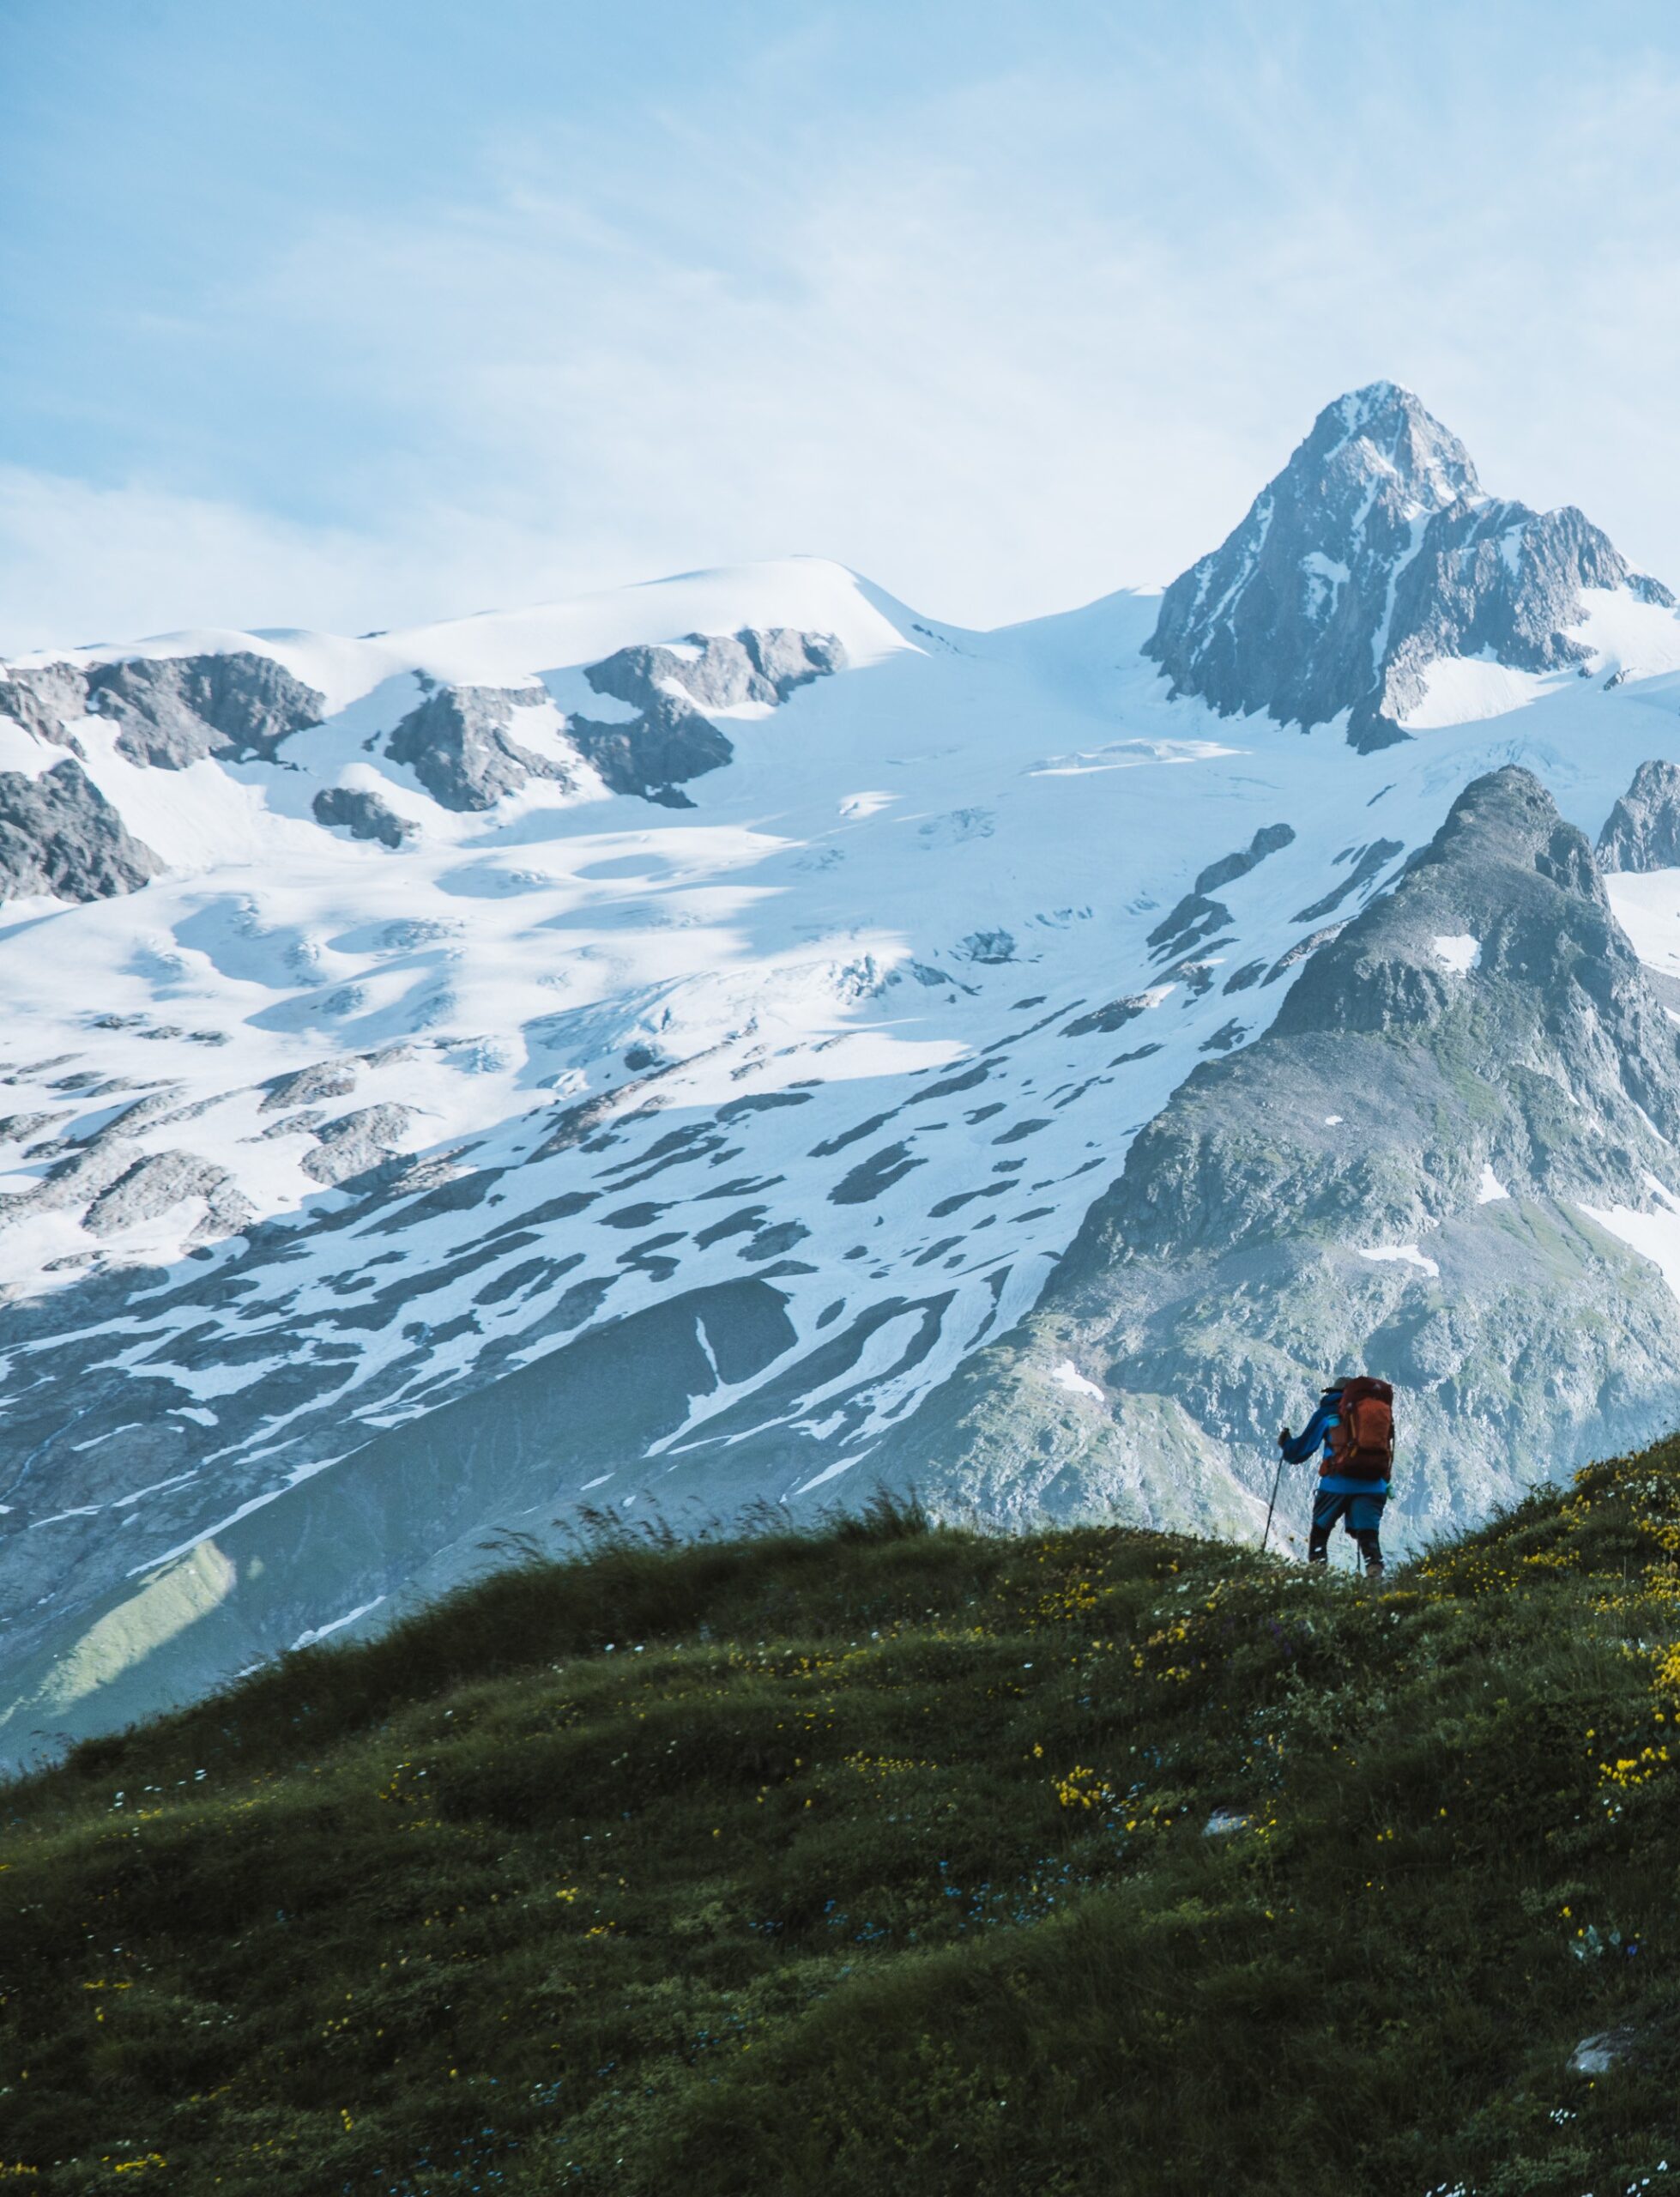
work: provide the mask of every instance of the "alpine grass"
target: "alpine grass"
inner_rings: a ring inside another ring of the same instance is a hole
[[[1222,1544],[1097,1526],[1017,1540],[942,1528],[891,1502],[807,1536],[778,1527],[687,1545],[610,1531],[559,1565],[532,1555],[366,1645],[306,1649],[187,1711],[99,1742],[0,1792],[0,2178],[45,2192],[433,2193],[1086,2197],[1603,2196],[1680,2179],[1680,1437],[1592,1469],[1367,1587]]]

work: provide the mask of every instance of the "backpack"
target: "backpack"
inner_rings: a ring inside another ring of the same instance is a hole
[[[1338,1423],[1332,1433],[1331,1456],[1333,1470],[1357,1478],[1385,1479],[1391,1471],[1394,1456],[1393,1395],[1392,1386],[1385,1381],[1363,1377],[1348,1381],[1341,1392]]]

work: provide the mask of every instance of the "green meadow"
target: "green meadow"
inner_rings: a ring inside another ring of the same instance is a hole
[[[1593,1468],[1369,1588],[1228,1545],[1099,1526],[1016,1539],[930,1526],[916,1508],[879,1500],[864,1518],[683,1545],[606,1532],[568,1563],[519,1562],[367,1645],[305,1650],[186,1712],[80,1748],[61,1765],[0,1791],[0,2184],[49,2193],[617,2193],[619,2197],[1612,2197],[1680,2176],[1680,1438]],[[1596,2073],[1571,2068],[1583,2039],[1610,2033]]]

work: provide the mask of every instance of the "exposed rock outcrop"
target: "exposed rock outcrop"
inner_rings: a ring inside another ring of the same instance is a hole
[[[1183,897],[1148,936],[1148,944],[1156,959],[1168,959],[1207,940],[1233,921],[1230,910],[1210,896],[1251,872],[1263,859],[1292,844],[1296,833],[1286,822],[1257,829],[1248,846],[1215,860],[1198,874],[1190,893]]]
[[[189,1198],[203,1198],[206,1210],[193,1236],[201,1239],[235,1233],[254,1218],[255,1210],[226,1168],[187,1152],[172,1151],[146,1156],[137,1160],[96,1198],[83,1218],[83,1227],[96,1237],[109,1237],[137,1222],[152,1220]]]
[[[178,1108],[178,1086],[169,1085],[141,1096],[84,1135],[68,1141],[61,1138],[45,1150],[52,1163],[32,1187],[0,1195],[0,1226],[37,1213],[65,1211],[85,1214],[99,1197],[133,1166],[132,1141],[142,1130],[168,1118]]]
[[[704,713],[756,703],[773,707],[802,685],[844,668],[845,651],[833,638],[778,628],[720,636],[693,635],[680,647],[629,647],[587,669],[583,676],[595,693],[635,707],[641,713],[633,722],[608,723],[575,715],[567,724],[569,735],[613,791],[638,795],[667,806],[692,806],[678,785],[731,760],[734,747]]]
[[[336,786],[317,792],[312,802],[312,813],[317,821],[329,828],[343,828],[357,839],[376,841],[395,850],[415,834],[414,824],[398,816],[377,794],[362,788]]]
[[[537,777],[570,785],[581,778],[575,758],[585,761],[610,790],[673,807],[692,806],[680,784],[728,763],[734,747],[704,713],[754,703],[772,707],[805,683],[842,667],[845,657],[837,641],[783,629],[707,637],[696,635],[680,645],[628,647],[585,669],[582,675],[594,693],[634,710],[635,716],[611,722],[574,712],[565,725],[570,754],[541,754],[512,737],[515,711],[543,699],[540,689],[439,686],[396,726],[384,747],[388,759],[411,768],[426,790],[444,807],[458,811],[483,811]],[[335,795],[330,817],[315,804],[320,820],[357,826]]]
[[[118,749],[136,762],[176,770],[208,756],[227,760],[271,760],[279,743],[290,735],[322,720],[326,699],[271,658],[247,651],[196,657],[136,658],[94,667],[89,675],[89,710],[118,723]]]
[[[1680,867],[1680,767],[1666,760],[1651,760],[1640,765],[1627,792],[1615,804],[1598,837],[1597,853],[1600,869],[1620,872],[1638,872]]]
[[[1429,665],[1445,657],[1483,656],[1534,673],[1586,662],[1591,651],[1569,632],[1583,617],[1585,589],[1626,589],[1645,601],[1672,605],[1674,597],[1657,582],[1633,573],[1605,536],[1572,507],[1545,513],[1484,494],[1465,449],[1406,391],[1381,381],[1333,402],[1226,542],[1181,575],[1167,590],[1147,652],[1171,678],[1175,692],[1202,696],[1224,715],[1258,711],[1308,729],[1348,712],[1348,740],[1363,752],[1402,739],[1405,717],[1424,697]]]
[[[273,659],[250,651],[194,656],[134,657],[82,667],[65,663],[9,669],[0,681],[0,710],[50,741],[78,748],[72,726],[80,718],[97,714],[118,723],[118,750],[136,763],[173,769],[209,756],[229,760],[271,760],[281,741],[323,718],[326,699]]]
[[[318,1182],[332,1188],[348,1183],[389,1163],[414,1117],[414,1109],[399,1104],[381,1104],[360,1110],[330,1122],[317,1132],[317,1143],[300,1162],[305,1171]]]
[[[0,772],[0,900],[43,894],[83,902],[134,891],[163,868],[153,852],[129,833],[119,814],[74,759],[69,757],[41,775]]]
[[[323,1061],[269,1080],[260,1111],[265,1113],[301,1106],[316,1100],[344,1096],[354,1089],[358,1074],[353,1062],[341,1059]]]
[[[39,737],[80,754],[83,751],[67,725],[88,714],[88,676],[80,668],[64,662],[39,666],[6,668],[0,676],[0,714],[9,717]]]
[[[456,812],[484,811],[535,778],[571,784],[575,774],[565,761],[542,756],[513,739],[510,730],[516,710],[542,699],[540,690],[447,685],[438,687],[393,729],[384,750],[390,760],[411,767],[421,785],[443,807]]]

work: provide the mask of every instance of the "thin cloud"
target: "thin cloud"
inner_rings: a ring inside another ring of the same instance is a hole
[[[200,457],[100,491],[37,469],[0,486],[0,643],[210,620],[380,625],[794,550],[837,556],[936,614],[982,625],[1057,608],[1123,584],[1164,579],[1221,536],[1330,396],[1381,373],[1408,382],[1467,440],[1490,487],[1538,502],[1579,500],[1640,564],[1680,576],[1680,535],[1664,484],[1680,451],[1669,393],[1680,358],[1671,145],[1680,94],[1666,58],[1575,56],[1569,70],[1444,14],[1426,56],[1365,19],[1303,8],[1282,28],[1237,8],[1191,69],[1181,38],[1073,68],[1062,42],[1043,63],[885,93],[873,112],[824,100],[821,40],[788,39],[742,70],[730,98],[689,105],[666,96],[599,121],[490,128],[469,180],[403,213],[304,209],[284,244],[205,286],[177,341],[214,362],[224,409],[202,427]]]

